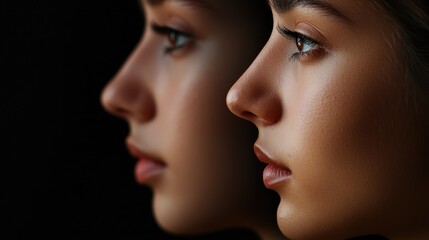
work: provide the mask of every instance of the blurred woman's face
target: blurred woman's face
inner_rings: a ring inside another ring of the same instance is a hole
[[[123,67],[106,88],[102,96],[103,105],[109,111],[128,120],[130,132],[127,142],[132,154],[139,159],[135,169],[135,175],[138,182],[151,187],[154,191],[153,207],[156,219],[163,228],[173,233],[197,233],[214,229],[245,225],[254,220],[254,215],[262,213],[261,222],[269,216],[267,201],[269,192],[259,180],[261,172],[257,161],[253,161],[252,143],[255,139],[251,133],[256,131],[251,124],[245,124],[230,113],[225,104],[225,96],[233,83],[250,64],[262,47],[271,27],[258,25],[253,13],[246,6],[246,1],[221,1],[217,0],[203,1],[167,0],[163,1],[143,0],[142,4],[146,20],[145,33],[140,42]],[[240,11],[239,18],[235,15]]]
[[[379,10],[367,0],[294,1],[272,0],[271,5],[274,17],[274,28],[270,39],[254,62],[229,92],[227,100],[230,109],[237,115],[252,122],[258,127],[259,137],[255,144],[255,152],[262,161],[268,164],[263,174],[265,186],[274,190],[281,196],[277,219],[282,232],[292,239],[343,239],[361,234],[373,234],[386,233],[387,237],[398,236],[411,229],[416,230],[423,223],[427,224],[428,161],[423,157],[425,153],[423,130],[424,120],[417,112],[414,100],[415,94],[404,74],[403,61],[399,49],[401,39],[395,38],[396,29]]]

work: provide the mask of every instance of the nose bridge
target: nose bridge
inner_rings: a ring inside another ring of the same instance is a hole
[[[140,42],[118,72],[108,84],[103,91],[101,97],[102,104],[105,109],[112,114],[129,120],[134,120],[142,122],[150,121],[155,115],[155,104],[151,89],[147,79],[149,76],[146,71],[149,66],[146,66],[146,59],[151,57],[145,53],[145,47],[143,42]]]
[[[247,120],[251,121],[257,125],[272,125],[276,123],[281,119],[283,110],[281,100],[278,94],[278,80],[276,77],[275,59],[276,53],[272,43],[269,41],[264,47],[251,65],[230,90],[227,96],[227,103],[230,110],[236,115]]]

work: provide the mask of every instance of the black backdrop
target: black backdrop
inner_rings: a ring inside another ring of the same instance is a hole
[[[142,33],[143,19],[136,0],[73,0],[69,1],[53,0],[13,1],[1,0],[0,5],[0,92],[1,110],[0,115],[1,145],[1,197],[0,220],[6,224],[0,225],[1,232],[11,234],[12,239],[25,235],[40,236],[55,236],[61,239],[67,236],[104,236],[121,239],[176,239],[160,230],[154,222],[150,208],[151,194],[150,189],[136,185],[133,176],[134,160],[130,158],[125,149],[123,141],[128,129],[124,122],[105,113],[100,106],[99,97],[102,88],[118,69],[131,51]],[[250,233],[231,231],[195,239],[223,239],[228,236],[238,239],[256,239]]]

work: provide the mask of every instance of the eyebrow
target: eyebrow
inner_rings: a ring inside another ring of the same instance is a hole
[[[350,24],[353,23],[353,22],[333,6],[327,2],[323,0],[267,0],[270,6],[279,14],[283,14],[298,6],[312,8],[323,12],[328,15],[333,16],[334,16],[345,22]]]
[[[204,0],[142,0],[142,2],[147,2],[149,5],[154,6],[160,5],[165,2],[170,1],[178,2],[188,6],[202,8],[212,10],[214,10],[214,7]]]

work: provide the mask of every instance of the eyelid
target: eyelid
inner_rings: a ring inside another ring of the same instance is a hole
[[[317,39],[317,42],[326,46],[327,44],[328,46],[328,42],[327,38],[323,35],[319,29],[311,24],[304,22],[298,22],[296,25],[295,30],[300,32],[305,35],[311,38],[312,39]]]
[[[183,49],[189,49],[193,44],[195,40],[192,35],[177,29],[175,27],[171,27],[167,25],[160,25],[153,22],[149,25],[154,33],[160,35],[160,37],[165,38],[165,42],[163,48],[164,54],[171,56],[178,56],[176,52]],[[184,53],[183,51],[180,52]]]
[[[319,56],[318,57],[324,56],[321,54],[327,52],[323,44],[311,37],[306,34],[301,33],[297,31],[292,31],[287,28],[283,25],[277,24],[277,31],[284,37],[294,41],[298,50],[291,54],[289,58],[294,61],[294,60],[298,60],[302,63],[317,59],[313,57]],[[298,46],[298,39],[301,39],[302,47],[306,44],[311,46],[311,49],[305,51]]]
[[[277,31],[283,36],[288,38],[292,40],[294,40],[298,37],[309,40],[312,42],[313,42],[318,45],[322,45],[319,42],[319,41],[313,39],[313,38],[303,34],[299,32],[289,30],[289,29],[282,25],[277,25]]]
[[[177,29],[173,27],[166,26],[160,25],[156,23],[151,23],[151,29],[156,33],[162,35],[167,35],[172,32],[174,32],[182,35],[186,37],[193,38],[193,36],[192,35]]]

